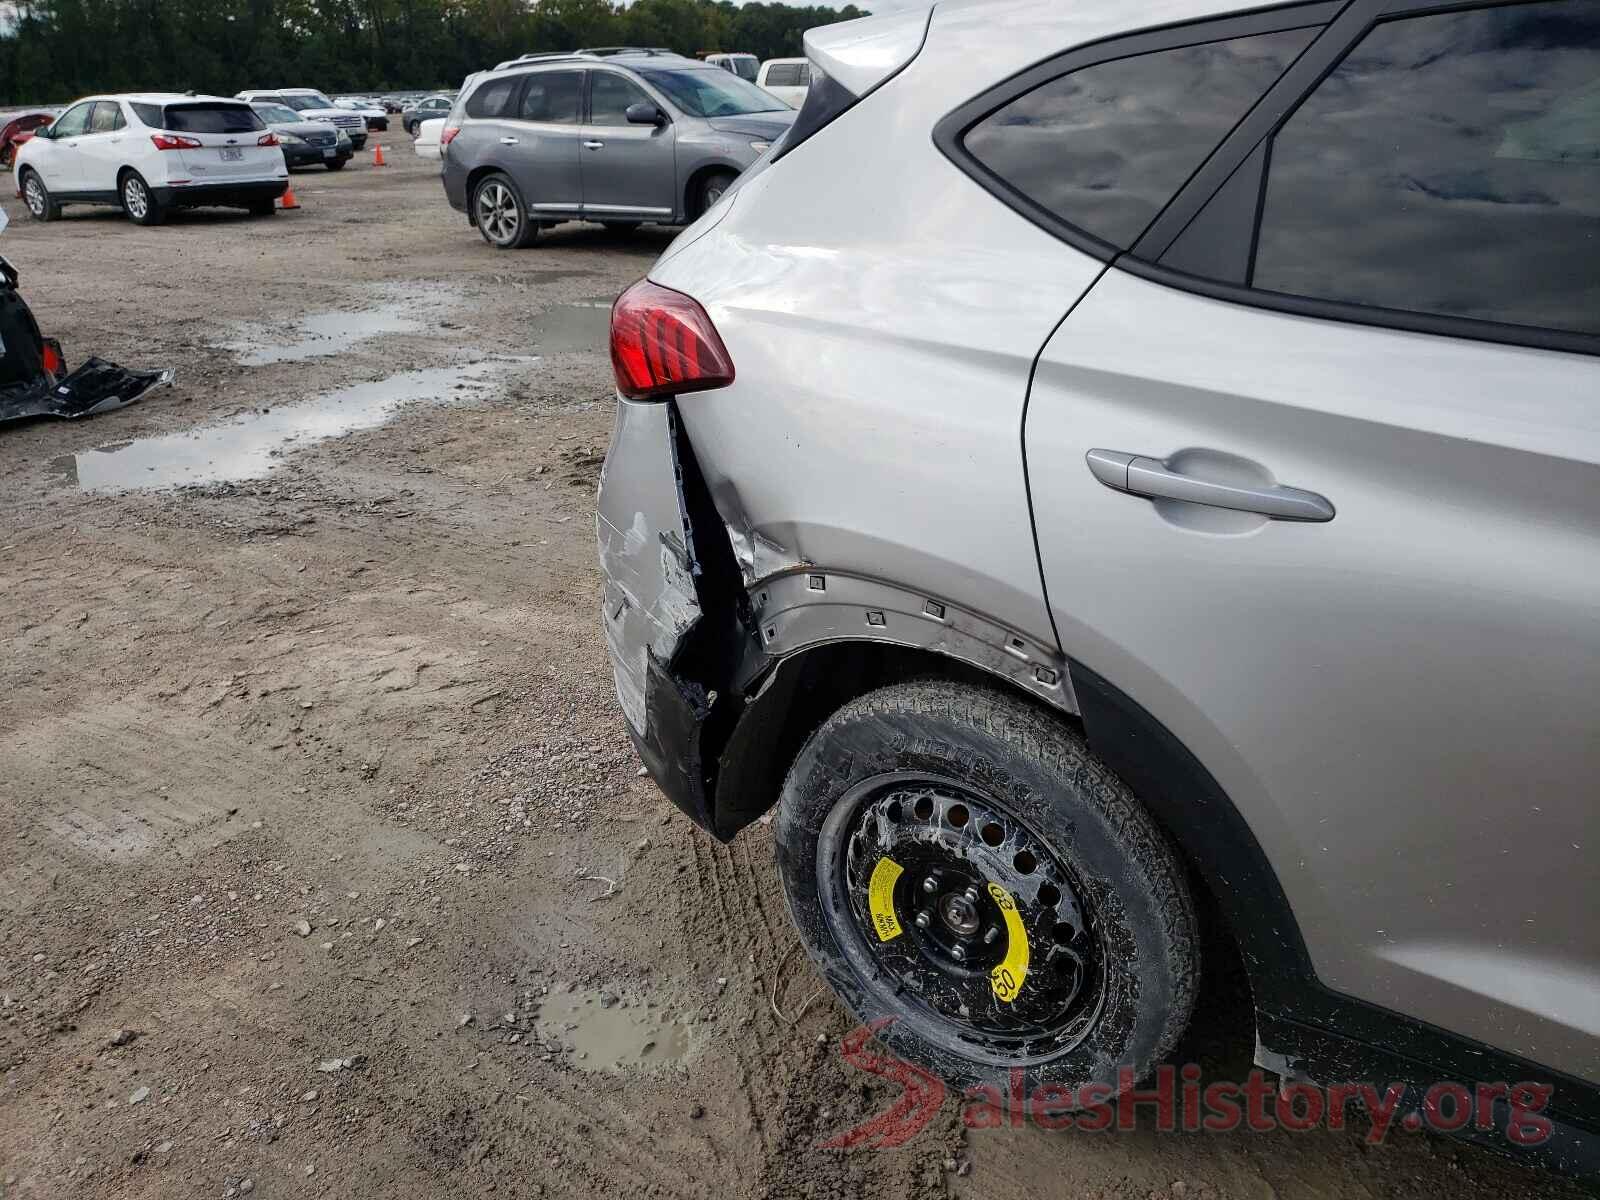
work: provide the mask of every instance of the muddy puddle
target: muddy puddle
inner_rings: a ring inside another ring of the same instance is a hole
[[[375,296],[373,302],[357,311],[318,311],[280,322],[243,322],[232,325],[229,337],[212,343],[213,348],[233,353],[242,366],[262,366],[301,361],[338,354],[379,336],[422,332],[436,327],[446,314],[458,306],[460,298],[446,290],[430,286],[424,299],[418,299],[416,288],[408,289],[404,296],[389,288]]]
[[[576,987],[553,989],[541,1000],[539,1023],[542,1031],[568,1047],[577,1066],[590,1071],[618,1071],[661,1067],[685,1058],[691,1049],[688,1029],[659,1006],[605,992]]]
[[[568,353],[590,351],[601,353],[608,352],[611,298],[598,297],[552,307],[534,319],[530,331],[533,349],[541,354]]]
[[[315,399],[242,414],[225,423],[104,446],[58,458],[50,464],[55,473],[85,491],[121,491],[237,481],[261,477],[274,470],[288,449],[382,425],[407,403],[449,404],[485,394],[514,366],[534,361],[530,358],[495,358],[453,367],[423,369],[333,391]]]

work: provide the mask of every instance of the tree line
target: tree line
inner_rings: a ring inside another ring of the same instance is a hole
[[[604,45],[664,46],[689,55],[704,51],[746,51],[765,58],[800,54],[802,33],[810,27],[866,15],[861,8],[697,0],[638,0],[625,6],[606,0],[16,0],[11,21],[0,23],[0,104],[59,103],[93,92],[190,90],[227,95],[248,87],[313,86],[329,92],[455,88],[466,75],[521,53]]]

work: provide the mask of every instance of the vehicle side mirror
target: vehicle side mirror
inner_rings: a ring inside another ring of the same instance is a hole
[[[655,104],[648,101],[641,101],[628,106],[624,113],[628,123],[633,124],[661,126],[667,124],[667,115]]]
[[[32,131],[34,137],[50,139],[54,137],[53,126],[46,124],[38,127]]]

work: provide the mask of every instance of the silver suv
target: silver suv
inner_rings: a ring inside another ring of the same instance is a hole
[[[897,1052],[946,1078],[1075,1107],[1130,1086],[1174,1048],[1216,948],[1236,947],[1252,988],[1257,1063],[1332,1104],[1406,1080],[1399,1116],[1583,1171],[1600,1172],[1600,652],[1600,7],[1591,0],[1358,0],[1235,11],[1223,0],[1166,3],[1157,28],[1113,0],[959,0],[808,33],[813,84],[791,136],[615,303],[611,347],[621,397],[598,506],[604,618],[622,708],[644,761],[671,800],[724,840],[776,803],[777,857],[791,912],[813,959],[844,999]]]
[[[715,203],[739,175],[788,129],[796,114],[781,101],[734,74],[666,51],[620,49],[525,57],[468,79],[441,134],[445,194],[492,245],[506,250],[530,245],[540,228],[571,219],[593,220],[617,229],[632,229],[644,221],[669,224],[690,221]]]

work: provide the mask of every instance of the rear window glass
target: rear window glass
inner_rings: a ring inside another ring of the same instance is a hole
[[[766,83],[771,86],[797,86],[800,82],[800,64],[775,64],[769,68]]]
[[[492,118],[507,115],[521,77],[508,77],[487,82],[473,93],[466,105],[466,113],[473,118]],[[426,102],[420,107],[424,110],[443,107],[435,102]]]
[[[1054,216],[1120,248],[1130,247],[1186,180],[1311,40],[1314,29],[1297,29],[1158,51],[1088,66],[1049,81],[1007,103],[974,126],[963,139],[966,150],[993,175]]]
[[[166,106],[164,128],[173,132],[227,134],[263,130],[266,126],[248,105],[241,103],[200,102],[191,104],[175,104]]]
[[[577,124],[582,89],[582,72],[578,71],[539,72],[528,77],[520,109],[522,119],[535,122]]]
[[[164,120],[162,110],[160,105],[136,102],[130,102],[129,106],[140,121],[147,126],[155,128],[162,128]]]

